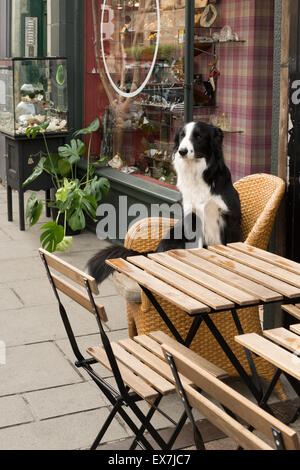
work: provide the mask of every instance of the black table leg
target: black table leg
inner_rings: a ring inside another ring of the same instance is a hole
[[[11,186],[7,185],[7,205],[8,217],[8,221],[11,222],[13,221],[13,214],[12,197],[12,190]]]
[[[20,229],[21,231],[25,231],[25,222],[24,203],[24,193],[23,189],[19,189],[19,223]]]
[[[261,381],[257,372],[251,352],[246,348],[243,348],[246,355],[247,359],[255,385],[258,390],[260,394],[260,400],[262,400],[263,396],[263,389]],[[240,320],[237,313],[236,309],[233,309],[231,312],[234,321],[239,335],[243,335],[244,333]]]
[[[248,375],[243,367],[240,363],[227,343],[224,338],[211,319],[206,313],[203,317],[204,321],[216,340],[219,344],[229,360],[235,368],[240,376],[244,381],[255,398],[258,404],[261,399],[261,393]]]

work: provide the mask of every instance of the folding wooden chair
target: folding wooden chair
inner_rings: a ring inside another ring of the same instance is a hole
[[[265,338],[253,333],[236,336],[235,339],[237,342],[256,355],[263,358],[267,361],[275,366],[276,370],[274,376],[267,389],[260,403],[261,407],[266,404],[273,390],[281,375],[284,375],[300,399],[300,324],[295,324],[290,326],[289,330],[282,327],[263,331]],[[300,321],[300,304],[295,305],[283,305],[281,308]],[[300,414],[300,406],[290,421],[294,422]]]
[[[118,354],[127,362],[129,353],[124,349],[120,352],[120,346],[110,342],[104,330],[102,323],[107,322],[107,318],[104,307],[94,299],[93,294],[98,295],[98,286],[92,277],[44,250],[40,248],[39,252],[44,264],[55,295],[58,302],[60,314],[73,351],[77,360],[74,365],[79,368],[83,368],[93,380],[112,405],[113,409],[104,423],[90,450],[97,448],[109,426],[117,413],[122,417],[135,436],[131,449],[138,445],[143,449],[154,449],[145,435],[146,430],[160,449],[167,449],[172,446],[186,420],[186,416],[182,415],[180,422],[176,423],[170,419],[173,424],[177,425],[176,431],[169,442],[165,442],[151,424],[150,421],[155,411],[158,411],[168,418],[164,412],[158,409],[158,405],[163,395],[175,390],[175,385],[137,359],[135,359],[135,367],[140,373],[139,375],[117,358]],[[65,308],[58,291],[66,295],[94,315],[98,324],[101,340],[103,347],[88,348],[88,353],[93,357],[85,358],[80,350],[75,337]],[[112,372],[116,382],[116,389],[106,380],[104,380],[91,366],[99,362]],[[51,271],[56,271],[86,289],[86,294]],[[150,406],[148,413],[144,414],[136,404],[142,400],[146,401]],[[124,409],[125,406],[132,411],[141,425],[136,424],[130,416]],[[157,357],[153,355],[149,358],[150,352],[146,351],[149,363],[157,361]],[[134,356],[129,359],[133,362]]]
[[[143,335],[130,339],[121,340],[117,343],[111,343],[104,330],[102,323],[108,320],[103,306],[93,298],[99,293],[97,283],[92,277],[44,250],[39,251],[59,306],[60,314],[73,351],[77,359],[75,363],[76,367],[84,369],[97,385],[112,405],[112,410],[102,427],[90,450],[97,448],[116,414],[121,416],[133,432],[135,436],[130,449],[135,449],[138,444],[143,449],[153,450],[153,444],[160,449],[165,450],[172,448],[187,418],[184,411],[177,423],[164,413],[158,406],[163,396],[175,391],[175,381],[161,349],[161,342],[170,344],[180,350],[181,346],[173,339],[161,332],[153,333],[149,336]],[[90,357],[86,359],[80,350],[75,337],[65,308],[62,303],[59,292],[65,294],[95,316],[99,329],[102,346],[89,347],[87,351]],[[167,443],[150,423],[155,412],[161,413],[175,427]],[[228,375],[223,370],[203,359],[188,349],[188,356],[208,370],[214,375],[222,379]],[[98,374],[92,366],[96,363],[100,363],[113,373],[116,383],[116,388]],[[51,271],[54,270],[84,288],[84,292]],[[149,406],[148,414],[144,414],[136,404],[141,401],[145,401]],[[135,423],[128,413],[123,408],[125,407],[133,412],[139,424]]]
[[[199,365],[192,362],[183,349],[179,350],[169,345],[163,344],[162,348],[168,360],[176,382],[178,392],[193,426],[196,446],[198,450],[205,450],[202,437],[193,419],[192,408],[198,409],[210,422],[239,444],[238,449],[257,450],[300,450],[300,445],[296,432],[221,381]],[[179,377],[179,373],[198,387],[198,390]],[[259,432],[259,435],[254,434],[254,430]],[[237,417],[243,421],[244,425]]]

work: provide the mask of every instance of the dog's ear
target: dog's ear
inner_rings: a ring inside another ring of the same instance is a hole
[[[174,153],[178,150],[180,141],[180,134],[183,128],[184,127],[180,127],[176,133],[174,139],[174,146],[173,153]]]
[[[211,143],[212,153],[217,161],[223,160],[223,143],[224,135],[223,131],[219,128],[215,126],[212,130],[211,137]]]
[[[226,173],[226,166],[224,161],[223,150],[223,140],[224,136],[223,132],[220,128],[212,126],[210,136],[211,155],[209,160],[208,165],[203,175],[204,178],[207,183],[215,187],[217,180],[219,176]]]

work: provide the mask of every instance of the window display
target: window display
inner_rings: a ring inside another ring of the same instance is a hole
[[[176,184],[176,177],[172,165],[173,142],[175,134],[184,121],[184,64],[185,42],[185,1],[179,0],[118,0],[102,0],[95,25],[96,51],[97,63],[102,83],[110,105],[104,112],[101,151],[101,157],[107,157],[108,165],[116,170],[142,177],[149,177],[171,185]],[[231,29],[221,26],[218,2],[198,1],[195,4],[195,25],[194,48],[194,119],[212,123],[219,123],[225,132],[232,132],[229,118],[217,109],[218,82],[223,70],[218,61],[221,42],[241,42]]]
[[[28,126],[39,125],[49,121],[47,133],[64,133],[68,131],[67,74],[67,59],[57,58],[14,58],[10,59],[0,60],[0,90],[4,90],[0,95],[0,131],[9,135],[18,136],[26,135],[26,130]]]

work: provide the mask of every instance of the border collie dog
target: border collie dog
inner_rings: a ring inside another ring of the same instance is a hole
[[[156,251],[159,252],[182,248],[203,247],[231,243],[240,241],[241,208],[238,194],[233,186],[230,172],[225,164],[223,154],[223,133],[221,129],[203,122],[190,122],[181,127],[175,137],[175,146],[173,156],[173,164],[178,177],[177,186],[182,196],[183,218],[169,232],[161,241]],[[87,268],[90,274],[100,283],[114,271],[105,263],[106,259],[127,257],[141,254],[123,247],[113,246],[102,250],[89,260]],[[178,233],[183,234],[178,239]],[[193,233],[193,238],[187,235]]]

